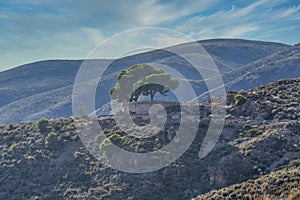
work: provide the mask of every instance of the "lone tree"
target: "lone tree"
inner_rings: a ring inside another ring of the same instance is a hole
[[[171,75],[167,73],[163,70],[146,64],[138,64],[130,67],[126,70],[122,70],[118,75],[116,85],[110,90],[110,94],[111,98],[119,101],[120,102],[128,100],[131,102],[133,101],[137,101],[140,95],[146,96],[150,96],[150,99],[153,100],[156,93],[160,93],[162,95],[166,95],[169,91],[177,88],[179,83],[177,79],[171,77]]]

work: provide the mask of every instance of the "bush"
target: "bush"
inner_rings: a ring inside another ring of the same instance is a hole
[[[251,151],[253,150],[250,149],[246,150],[244,155],[247,157],[247,156],[251,156],[249,155],[253,152]]]
[[[125,137],[123,137],[116,133],[115,133],[111,135],[107,138],[116,145],[121,147],[122,146],[123,146],[125,139]]]
[[[13,130],[15,128],[13,124],[10,124],[8,130]]]
[[[237,105],[241,105],[245,103],[247,99],[246,100],[246,96],[245,98],[244,96],[240,94],[236,94],[234,97],[235,103]]]
[[[263,133],[262,131],[256,128],[253,128],[248,130],[246,135],[249,137],[254,137]]]
[[[300,159],[298,159],[290,161],[289,165],[287,166],[292,167],[299,167],[300,165]]]
[[[14,143],[10,146],[8,151],[10,152],[14,152],[17,148],[17,144],[15,143]]]
[[[44,133],[48,131],[49,120],[46,118],[43,118],[39,119],[37,123],[38,125],[38,127],[41,133]]]
[[[120,147],[122,147],[123,146],[125,141],[125,137],[123,137],[120,135],[116,133],[114,133],[103,140],[99,147],[100,147],[100,151],[101,150],[106,146],[110,144],[110,142],[111,142],[116,145]]]
[[[51,150],[53,150],[57,148],[60,140],[62,139],[60,138],[62,137],[58,136],[58,134],[54,132],[50,132],[45,139],[45,146]]]
[[[116,133],[113,134],[107,137],[100,143],[99,148],[101,150],[102,158],[107,159],[105,158],[109,158],[109,156],[114,154],[118,152],[119,152],[120,148],[123,146],[125,141],[125,137],[123,137],[120,135]],[[119,148],[112,150],[114,149],[110,149],[110,146],[112,143],[117,146],[119,147]]]

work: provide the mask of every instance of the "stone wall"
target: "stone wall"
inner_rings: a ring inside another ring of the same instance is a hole
[[[131,114],[142,115],[148,115],[149,111],[151,107],[152,106],[158,104],[162,106],[166,109],[173,107],[179,106],[179,104],[178,102],[166,101],[141,101],[137,102],[130,102],[129,106],[129,110]]]
[[[151,106],[158,104],[164,107],[167,113],[159,112],[155,113],[154,118],[158,120],[165,119],[164,114],[167,114],[167,119],[166,123],[180,123],[181,117],[182,112],[186,114],[186,119],[191,121],[202,119],[206,117],[210,114],[210,109],[206,106],[199,104],[193,104],[183,103],[184,107],[180,106],[179,102],[169,101],[139,101],[137,102],[130,102],[128,107],[130,112],[131,119],[137,124],[142,124],[146,123],[146,124],[150,122],[149,109],[150,111]],[[111,124],[114,120],[112,114],[111,116],[99,117],[99,120],[104,119],[105,124]],[[123,109],[122,112],[126,112]],[[121,115],[123,113],[118,113]]]

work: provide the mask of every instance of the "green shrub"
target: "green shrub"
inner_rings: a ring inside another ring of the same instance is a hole
[[[109,155],[111,155],[115,153],[119,152],[120,149],[110,149],[110,146],[113,142],[113,144],[118,146],[121,149],[125,142],[125,137],[123,137],[120,135],[116,133],[113,134],[107,137],[100,143],[99,148],[104,159],[109,157]]]
[[[104,148],[110,144],[110,140],[107,138],[106,138],[100,143],[99,148],[100,150],[104,150]]]
[[[15,128],[13,124],[10,124],[9,126],[9,130],[13,130]]]
[[[249,155],[253,152],[251,151],[253,150],[250,149],[246,150],[244,155],[247,157],[247,156],[251,156]]]
[[[49,120],[46,118],[43,118],[39,119],[37,123],[38,125],[38,127],[41,133],[44,133],[48,131]]]
[[[59,137],[58,134],[54,132],[50,132],[45,139],[45,146],[51,150],[53,150],[57,148],[59,144],[59,142],[61,139],[60,135]]]
[[[247,99],[246,100],[246,96],[245,98],[244,96],[240,94],[236,94],[234,97],[235,103],[237,105],[241,105],[245,103]]]
[[[14,143],[10,146],[8,151],[10,152],[14,152],[17,148],[17,144],[15,143]]]
[[[107,138],[116,145],[119,146],[123,146],[125,139],[125,137],[123,137],[120,135],[116,133],[115,133],[111,135]]]
[[[262,131],[256,128],[251,128],[253,129],[249,129],[246,134],[248,137],[254,137],[258,135],[262,134]]]
[[[114,133],[103,140],[99,147],[100,147],[100,151],[101,150],[106,146],[110,144],[111,142],[116,145],[120,147],[122,147],[123,146],[125,141],[125,137],[123,137],[120,135],[116,133]]]
[[[105,143],[109,143],[109,141],[120,147],[123,146],[125,139],[125,137],[123,137],[120,135],[116,133],[113,134],[104,139],[102,143],[105,142]],[[108,141],[105,141],[105,139],[108,139]],[[101,147],[101,144],[100,145]]]
[[[287,166],[292,167],[299,167],[300,165],[300,159],[298,159],[290,161],[289,165]]]

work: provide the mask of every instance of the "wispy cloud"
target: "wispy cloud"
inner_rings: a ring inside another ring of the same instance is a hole
[[[296,5],[298,6],[294,6],[280,9],[276,11],[273,11],[273,17],[276,19],[285,18],[294,20],[293,19],[300,17],[300,5]]]
[[[271,29],[275,35],[280,35],[281,26],[286,26],[285,19],[293,16],[294,21],[297,14],[299,17],[299,6],[274,8],[282,4],[285,1],[277,0],[260,0],[243,7],[232,5],[231,8],[215,12],[208,15],[200,15],[187,19],[185,22],[178,24],[176,28],[181,31],[187,30],[190,35],[195,38],[204,39],[218,37],[230,37],[228,38],[237,37],[254,38],[259,39],[262,33]]]
[[[84,58],[98,43],[119,32],[133,28],[147,26],[157,26],[174,29],[189,35],[195,40],[220,37],[236,37],[252,39],[263,39],[293,43],[299,42],[298,40],[300,13],[300,2],[281,0],[267,0],[245,1],[239,0],[226,2],[219,0],[209,0],[203,1],[193,0],[181,1],[159,0],[142,0],[138,1],[132,0],[124,1],[110,0],[112,1],[96,0],[83,1],[79,0],[47,0],[43,1],[31,0],[20,1],[12,0],[0,3],[0,54],[1,58],[0,69],[11,67],[21,63],[33,61],[38,59],[55,58]],[[158,38],[154,43],[169,44],[172,39]]]
[[[8,16],[4,14],[0,14],[0,20],[2,18],[3,19],[7,19],[8,17]]]
[[[244,36],[245,34],[249,34],[249,33],[254,31],[259,30],[259,26],[258,26],[254,24],[250,24],[248,25],[243,25],[234,27],[227,29],[224,31],[224,35],[221,37],[234,38]]]

